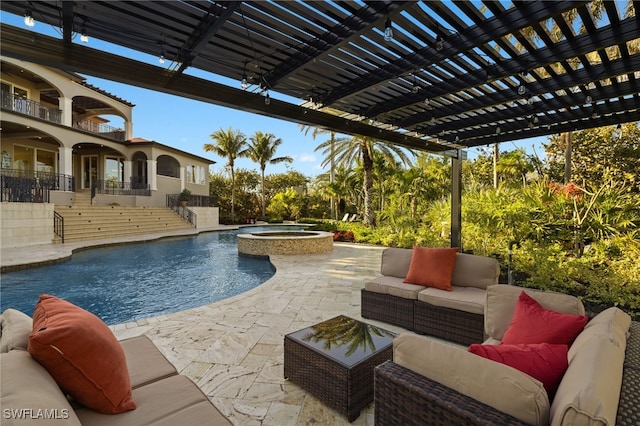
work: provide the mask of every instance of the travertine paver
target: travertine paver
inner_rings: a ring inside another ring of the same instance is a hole
[[[278,255],[270,257],[277,270],[275,276],[257,288],[225,300],[189,310],[112,326],[113,332],[120,339],[146,334],[154,342],[179,371],[192,379],[221,411],[236,425],[348,425],[348,420],[283,378],[283,347],[284,335],[341,314],[360,319],[360,290],[366,281],[379,275],[382,248],[341,243],[336,243],[333,251],[324,254],[302,255]],[[32,248],[22,251],[22,256],[40,260],[56,252],[55,247]],[[373,425],[373,405],[369,405],[351,425]],[[14,250],[10,257],[12,263],[24,262],[19,251]],[[369,321],[390,330],[401,331],[397,327]],[[8,264],[3,252],[2,265]]]

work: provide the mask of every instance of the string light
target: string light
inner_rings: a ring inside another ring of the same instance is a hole
[[[268,91],[267,90],[264,101],[265,103],[265,105],[270,105],[271,101],[270,96]]]
[[[244,90],[246,90],[249,86],[246,73],[246,61],[245,61],[243,66],[243,70],[241,82],[241,88]]]
[[[24,18],[24,22],[26,26],[31,28],[35,26],[35,22],[30,9],[27,9],[25,12]]]
[[[518,86],[517,93],[520,95],[524,95],[526,93],[526,89],[524,85],[522,85],[522,84]]]
[[[84,43],[88,43],[89,42],[89,38],[85,27],[83,25],[81,32],[80,40]]]
[[[442,40],[441,36],[437,36],[435,44],[435,47],[437,51],[442,51],[444,47],[443,42],[443,38]]]
[[[389,17],[387,17],[385,24],[384,36],[384,40],[387,41],[391,41],[393,38],[393,34],[392,23]]]

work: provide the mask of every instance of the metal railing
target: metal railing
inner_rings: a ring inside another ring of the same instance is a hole
[[[62,111],[55,107],[45,106],[36,101],[18,96],[6,91],[0,91],[0,104],[3,109],[26,115],[48,121],[60,124],[62,117]]]
[[[21,202],[42,203],[50,201],[50,190],[67,191],[75,192],[75,180],[73,176],[68,175],[40,172],[35,172],[11,169],[0,169],[0,201],[7,202]]]
[[[60,237],[61,238],[61,242],[64,243],[64,217],[58,213],[54,211],[54,234]]]
[[[89,132],[108,138],[119,141],[125,141],[125,132],[123,129],[110,126],[103,123],[98,123],[94,121],[83,119],[73,121],[73,127],[77,129]]]
[[[116,195],[126,195],[149,196],[152,194],[148,184],[126,182],[111,180],[97,180],[92,188],[92,198],[94,195],[94,187],[95,189],[95,193],[99,194]]]
[[[201,207],[218,207],[218,198],[214,196],[209,196],[191,195],[185,200],[188,206]],[[181,194],[166,194],[166,205],[170,207],[173,206],[181,205],[182,197],[181,199]]]

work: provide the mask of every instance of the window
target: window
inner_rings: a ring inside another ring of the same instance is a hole
[[[33,171],[33,167],[34,151],[33,149],[28,147],[15,145],[14,148],[14,159],[13,168],[17,170],[28,171]]]
[[[123,158],[117,157],[106,157],[105,180],[109,181],[113,181],[122,182],[124,179],[124,162]]]
[[[159,175],[178,178],[180,177],[180,165],[178,161],[174,158],[166,155],[160,155],[157,160],[157,174]]]
[[[36,149],[37,167],[37,172],[48,173],[55,173],[56,167],[56,158],[57,156],[55,152]]]

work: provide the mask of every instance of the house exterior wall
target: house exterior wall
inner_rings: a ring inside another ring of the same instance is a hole
[[[1,248],[7,248],[52,243],[54,236],[53,227],[54,205],[49,203],[12,203],[2,202],[0,205],[0,224]]]

